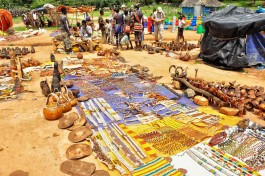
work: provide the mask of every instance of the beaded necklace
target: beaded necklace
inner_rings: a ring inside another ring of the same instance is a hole
[[[218,174],[216,170],[212,169],[207,165],[199,160],[192,152],[191,153],[189,149],[188,151],[185,152],[189,155],[190,159],[191,158],[196,162],[207,170],[214,175],[219,176],[221,175],[219,174]]]
[[[206,163],[219,171],[227,175],[232,175],[229,173],[221,167],[219,165],[215,165],[207,160],[208,159],[204,158],[192,151],[192,149],[187,150],[189,151],[198,158],[202,161]]]
[[[255,175],[261,175],[255,171],[250,167],[230,156],[226,154],[222,151],[214,147],[213,147],[210,149],[209,150],[207,146],[202,149],[202,148],[198,146],[195,148],[199,151],[200,151],[208,157],[214,159],[215,159],[216,162],[232,172],[238,174],[242,173],[242,172],[248,175],[250,174],[250,175],[254,174]]]

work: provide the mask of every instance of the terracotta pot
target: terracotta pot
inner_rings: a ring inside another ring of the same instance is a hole
[[[56,95],[52,93],[52,94],[49,95],[47,100],[46,105],[43,109],[43,112],[45,119],[50,120],[56,120],[62,117],[63,115],[62,107],[61,109],[59,106],[59,99]],[[54,97],[58,100],[57,101],[56,103],[50,101],[50,97]]]
[[[83,59],[83,55],[80,53],[78,53],[77,58],[79,59]]]

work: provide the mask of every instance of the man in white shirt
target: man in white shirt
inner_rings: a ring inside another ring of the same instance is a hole
[[[178,32],[177,41],[179,41],[182,37],[183,43],[184,41],[184,35],[183,35],[185,23],[186,23],[184,19],[184,17],[182,14],[179,18],[178,23]]]
[[[161,43],[163,38],[164,22],[165,16],[164,12],[163,12],[161,7],[158,7],[157,11],[154,12],[152,16],[152,20],[154,21],[154,29],[155,39],[156,41]],[[158,36],[159,34],[159,38]]]
[[[34,26],[37,28],[39,28],[38,21],[38,16],[36,12],[37,11],[33,11],[32,15],[34,22]]]
[[[80,29],[80,36],[82,40],[86,42],[89,48],[89,50],[92,54],[93,52],[92,37],[92,30],[91,26],[87,25],[87,24],[86,20],[82,20],[82,27]]]

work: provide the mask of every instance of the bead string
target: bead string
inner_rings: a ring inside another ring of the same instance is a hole
[[[147,157],[145,153],[142,150],[135,142],[135,141],[131,139],[131,137],[126,135],[126,133],[122,131],[122,130],[116,123],[112,123],[111,126],[112,127],[121,135],[119,136],[122,136],[131,146],[140,157],[141,158],[143,159]]]
[[[217,151],[215,151],[212,147],[210,150],[205,148],[202,149],[201,147],[197,146],[195,149],[202,152],[205,155],[210,158],[214,161],[219,164],[223,167],[234,173],[239,174],[243,172],[243,173],[252,175],[252,170],[248,170],[247,168],[243,168],[240,164],[241,167],[239,167],[238,162],[234,158],[230,157],[226,157]],[[212,154],[208,153],[211,152]]]
[[[219,165],[215,165],[207,160],[208,159],[204,158],[197,154],[193,151],[192,150],[192,149],[187,150],[189,151],[198,158],[202,161],[216,169],[221,172],[224,173],[224,174],[230,176],[228,175],[232,175],[229,173],[221,167]]]
[[[131,173],[134,170],[132,166],[121,156],[116,147],[112,144],[107,136],[104,132],[102,128],[99,128],[99,133],[103,140],[106,144],[108,147],[118,159]]]
[[[206,164],[202,162],[191,152],[189,151],[191,150],[187,150],[186,153],[188,154],[191,159],[192,159],[207,170],[214,175],[219,176],[221,175],[217,173],[218,172],[213,169],[209,168]]]

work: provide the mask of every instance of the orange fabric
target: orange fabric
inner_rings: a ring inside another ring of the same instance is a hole
[[[12,23],[12,16],[10,12],[4,9],[0,9],[0,30],[5,31],[10,28],[13,24]]]

